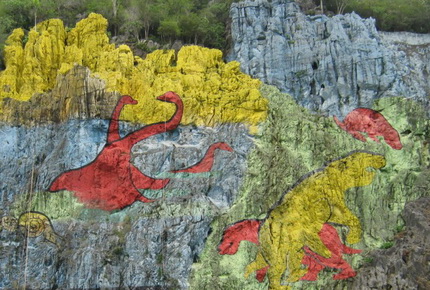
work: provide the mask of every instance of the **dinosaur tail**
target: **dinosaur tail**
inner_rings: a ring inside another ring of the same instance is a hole
[[[333,118],[335,122],[341,129],[346,130],[346,127],[343,122],[342,122],[335,116],[333,116]]]

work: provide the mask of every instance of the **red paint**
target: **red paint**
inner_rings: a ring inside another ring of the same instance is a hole
[[[226,230],[224,231],[222,240],[218,247],[218,252],[222,255],[226,254],[231,255],[235,254],[238,250],[240,242],[244,240],[249,241],[258,245],[258,234],[259,228],[261,221],[257,220],[243,220],[245,221],[240,221],[226,228]]]
[[[377,136],[382,136],[387,144],[394,149],[398,150],[402,149],[402,146],[398,132],[394,129],[381,113],[367,108],[357,108],[349,113],[342,122],[335,116],[333,116],[334,120],[339,127],[347,132],[357,139],[366,142],[366,138],[361,132],[366,133],[370,138],[376,142],[380,142]]]
[[[306,254],[301,263],[308,266],[308,272],[300,280],[316,281],[320,271],[327,267],[332,268],[341,269],[340,273],[333,275],[333,279],[338,280],[353,277],[357,274],[342,256],[344,254],[354,254],[361,253],[361,250],[357,250],[344,245],[341,240],[336,229],[332,226],[325,223],[319,233],[319,237],[323,243],[331,253],[331,258],[326,258],[319,255],[306,246],[303,248]],[[222,240],[218,248],[218,252],[222,255],[226,254],[231,255],[235,254],[238,250],[239,245],[242,240],[246,240],[258,245],[258,232],[261,221],[255,220],[244,220],[227,227],[224,232]],[[263,282],[270,265],[256,271],[256,278],[259,282]]]
[[[173,92],[168,92],[156,99],[176,104],[176,111],[172,118],[166,122],[157,123],[146,126],[121,138],[118,131],[118,121],[121,110],[125,104],[137,104],[137,101],[128,96],[123,96],[118,102],[113,112],[109,127],[106,145],[94,160],[87,165],[80,168],[67,171],[62,174],[55,179],[49,188],[49,191],[56,191],[65,190],[72,191],[79,201],[83,203],[89,208],[96,208],[109,211],[117,209],[121,209],[137,201],[148,202],[155,201],[145,198],[137,189],[160,189],[166,186],[170,179],[156,179],[146,176],[135,167],[130,161],[131,149],[137,142],[154,135],[175,129],[179,124],[181,120],[183,112],[183,103],[179,96]]]
[[[207,172],[211,170],[214,162],[214,158],[215,150],[220,149],[220,150],[224,150],[232,152],[233,150],[229,145],[223,142],[219,142],[211,145],[208,149],[205,155],[202,160],[197,163],[196,164],[184,169],[170,171],[173,173],[198,173]]]
[[[267,266],[263,268],[256,271],[256,276],[255,276],[257,280],[261,283],[263,282],[268,270],[270,266]]]
[[[356,276],[356,273],[348,263],[342,256],[344,254],[354,254],[361,253],[361,250],[358,250],[345,246],[340,239],[336,229],[332,226],[326,223],[319,232],[319,236],[324,244],[331,253],[331,257],[327,258],[321,256],[314,252],[308,247],[304,247],[306,254],[302,261],[303,264],[308,266],[308,272],[300,279],[302,280],[315,281],[320,271],[327,267],[332,268],[341,269],[340,273],[333,275],[333,279],[337,280],[350,278]]]

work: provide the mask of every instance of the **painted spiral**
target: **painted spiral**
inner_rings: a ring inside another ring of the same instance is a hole
[[[61,236],[60,236],[55,232],[49,219],[45,214],[39,212],[32,211],[28,212],[25,212],[20,215],[18,219],[11,216],[5,216],[0,219],[0,232],[3,228],[8,231],[13,232],[20,228],[24,234],[28,237],[37,237],[43,234],[45,240],[54,244],[59,247],[62,240]]]
[[[30,237],[36,237],[40,235],[46,231],[47,229],[51,229],[51,226],[49,218],[45,215],[41,213],[37,212],[28,212],[21,214],[18,220],[18,222],[19,226],[23,227],[26,234]]]

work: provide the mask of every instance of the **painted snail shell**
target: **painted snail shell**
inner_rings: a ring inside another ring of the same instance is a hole
[[[23,227],[26,235],[30,237],[36,237],[40,235],[48,229],[51,229],[50,221],[49,221],[48,217],[41,213],[35,212],[27,212],[22,214],[21,214],[18,220],[18,222],[19,226]]]

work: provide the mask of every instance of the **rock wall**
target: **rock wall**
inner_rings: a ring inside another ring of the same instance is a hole
[[[405,228],[397,234],[389,249],[375,251],[368,260],[368,262],[354,281],[351,286],[355,289],[362,288],[384,288],[391,287],[395,289],[427,289],[430,285],[429,279],[425,278],[430,276],[429,267],[421,267],[430,260],[430,253],[428,245],[430,236],[429,227],[430,214],[429,210],[430,206],[430,199],[426,197],[407,204],[402,214],[405,224]]]
[[[294,1],[284,0],[269,1],[260,0],[235,2],[231,8],[233,48],[229,58],[240,61],[243,71],[294,96],[298,103],[309,109],[343,117],[352,110],[358,107],[370,107],[376,99],[383,97],[402,96],[415,99],[427,105],[430,92],[428,84],[428,43],[407,45],[407,47],[389,45],[376,30],[373,19],[362,19],[356,14],[337,15],[330,18],[324,15],[307,16],[302,13]]]
[[[6,50],[6,69],[0,73],[0,141],[0,288],[69,289],[119,288],[124,289],[311,289],[354,287],[358,289],[372,285],[423,285],[421,272],[410,274],[395,258],[387,257],[389,269],[367,281],[363,277],[381,266],[369,262],[391,253],[385,251],[405,225],[401,215],[406,204],[430,193],[430,128],[425,107],[414,99],[399,97],[379,98],[366,108],[355,108],[341,121],[311,111],[298,104],[294,98],[241,72],[238,62],[223,63],[221,51],[192,46],[182,48],[177,54],[172,50],[155,51],[144,59],[135,58],[127,47],[111,45],[105,32],[106,22],[100,15],[92,14],[69,31],[63,31],[61,21],[52,20],[39,24],[37,31],[30,31],[25,45],[21,29],[11,33]],[[405,211],[406,231],[422,224],[423,216],[412,206]],[[414,267],[426,267],[425,260],[413,258]],[[405,284],[395,282],[399,273],[405,276]],[[279,2],[279,10],[287,4]]]

